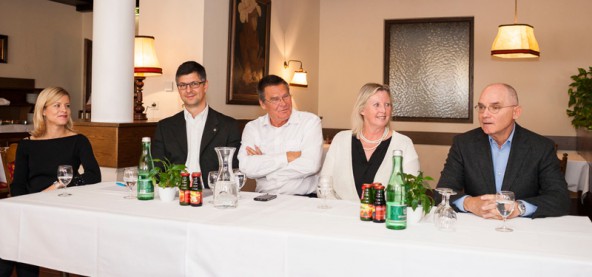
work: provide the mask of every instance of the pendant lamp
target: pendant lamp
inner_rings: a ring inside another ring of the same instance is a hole
[[[540,56],[540,51],[538,43],[534,35],[534,27],[530,25],[517,23],[517,0],[515,0],[515,7],[514,24],[499,25],[498,32],[491,49],[491,55],[496,57],[505,58],[535,58]]]

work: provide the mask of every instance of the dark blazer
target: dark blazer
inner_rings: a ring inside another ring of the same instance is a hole
[[[208,177],[208,172],[218,170],[218,158],[214,148],[226,146],[229,147],[235,147],[236,151],[233,158],[232,168],[239,168],[237,154],[240,147],[241,135],[237,121],[235,119],[218,112],[209,107],[208,115],[205,124],[201,142],[200,153],[200,165],[202,172],[202,178],[207,188]],[[182,164],[186,163],[188,149],[187,136],[184,116],[184,112],[182,111],[172,116],[164,119],[158,122],[151,147],[152,155],[154,159],[162,159],[166,158],[173,163]]]
[[[514,191],[516,200],[523,200],[538,207],[532,217],[562,216],[568,214],[570,202],[566,181],[560,170],[560,164],[555,152],[554,143],[549,139],[516,125],[508,162],[502,185],[502,190]],[[465,195],[478,196],[485,194],[496,194],[492,157],[488,137],[480,127],[455,137],[437,187],[448,187],[459,193],[451,198],[451,202]]]

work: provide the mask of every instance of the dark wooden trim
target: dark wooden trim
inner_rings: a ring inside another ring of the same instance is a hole
[[[584,128],[578,128],[577,131],[577,151],[590,163],[592,163],[592,130],[588,130]],[[590,178],[591,185],[592,187],[592,178]],[[592,170],[592,166],[590,169]]]
[[[431,132],[411,131],[398,131],[398,132],[411,138],[414,144],[435,145],[443,145],[448,146],[452,145],[453,138],[460,133]]]
[[[411,138],[414,144],[430,145],[434,145],[451,146],[454,136],[461,134],[462,133],[436,132],[412,131],[398,131],[398,132]],[[563,150],[567,150],[571,151],[576,150],[576,137],[572,136],[545,136],[552,140],[558,145],[558,149]],[[339,132],[346,129],[323,128],[323,136],[326,141],[331,141],[334,136]]]
[[[7,89],[16,89],[29,90],[34,89],[35,85],[35,80],[33,79],[18,78],[0,77],[0,88]]]

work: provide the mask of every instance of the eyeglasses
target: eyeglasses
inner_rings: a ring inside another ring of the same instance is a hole
[[[502,108],[515,107],[519,105],[516,105],[503,106],[495,105],[487,106],[480,104],[479,104],[474,107],[478,112],[479,113],[484,113],[486,109],[489,110],[490,113],[495,114],[499,113],[499,112]]]
[[[290,100],[291,100],[291,94],[288,93],[280,97],[273,97],[269,99],[265,100],[268,102],[274,105],[276,105],[280,103],[280,101],[283,101],[285,103]]]
[[[206,82],[206,81],[194,81],[190,83],[178,83],[177,86],[179,90],[184,90],[188,88],[186,87],[190,87],[192,89],[196,89],[200,87],[200,86]]]

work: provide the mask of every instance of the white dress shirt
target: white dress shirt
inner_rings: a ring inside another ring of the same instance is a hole
[[[243,132],[241,146],[238,155],[240,170],[249,177],[257,180],[256,192],[279,194],[294,194],[303,195],[315,192],[318,179],[317,174],[320,168],[323,142],[321,124],[319,117],[310,113],[293,110],[287,123],[279,127],[274,127],[271,123],[267,114],[247,123]],[[285,154],[290,151],[301,151],[301,156],[289,163]],[[246,146],[253,148],[259,147],[264,155],[247,155]]]
[[[186,123],[187,142],[188,150],[186,163],[187,171],[190,172],[201,172],[200,161],[200,150],[202,137],[205,124],[207,117],[209,108],[207,104],[203,111],[198,114],[194,117],[184,108],[184,115]]]
[[[341,199],[353,201],[360,201],[360,196],[357,192],[353,173],[352,154],[352,130],[340,131],[333,139],[323,165],[321,176],[332,176],[334,189]],[[417,175],[420,168],[419,159],[411,139],[397,132],[392,131],[392,137],[386,154],[374,178],[374,182],[381,182],[385,187],[388,183],[393,167],[393,150],[403,150],[403,173]]]

